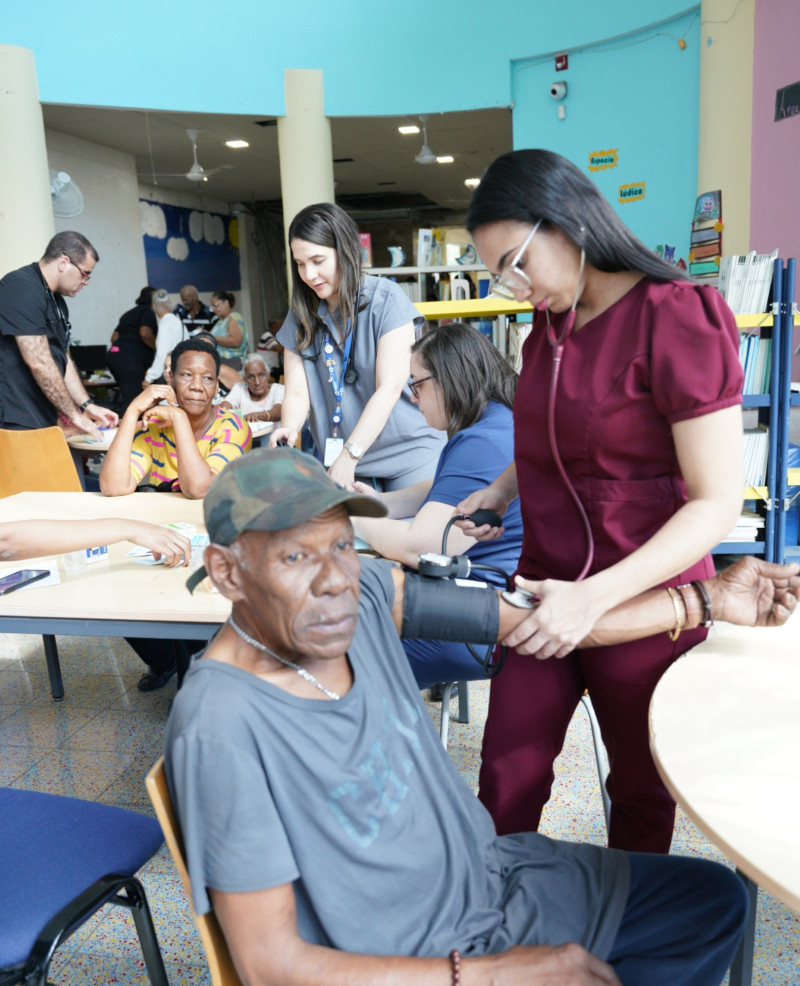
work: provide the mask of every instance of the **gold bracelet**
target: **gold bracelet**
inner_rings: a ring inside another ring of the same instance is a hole
[[[675,642],[678,638],[685,625],[686,615],[685,604],[681,595],[674,587],[668,586],[667,591],[672,601],[675,612],[676,620],[675,626],[672,631],[667,633],[669,640]],[[683,612],[681,605],[683,602]]]
[[[268,409],[266,413],[267,413],[267,420],[268,422],[271,421],[271,411]]]

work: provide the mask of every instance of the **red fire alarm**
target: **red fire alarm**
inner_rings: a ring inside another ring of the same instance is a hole
[[[568,69],[568,54],[566,53],[556,55],[555,60],[555,71],[563,71]]]

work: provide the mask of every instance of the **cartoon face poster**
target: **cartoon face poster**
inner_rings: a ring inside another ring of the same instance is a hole
[[[694,215],[694,222],[714,220],[719,220],[721,217],[721,191],[717,190],[701,194],[697,197]]]

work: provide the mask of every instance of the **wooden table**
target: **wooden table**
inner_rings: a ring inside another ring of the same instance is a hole
[[[125,555],[135,547],[127,541],[108,547],[108,558],[88,565],[80,574],[67,575],[60,558],[58,564],[61,585],[35,587],[0,597],[0,632],[124,637],[139,636],[208,640],[230,613],[231,603],[222,596],[199,587],[192,596],[184,585],[189,571],[185,566],[171,569],[161,565],[141,565]],[[119,497],[105,497],[98,493],[23,493],[2,499],[2,521],[30,519],[83,519],[109,517],[124,517],[164,524],[180,521],[195,524],[200,534],[205,531],[201,501],[185,499],[181,494],[136,493]],[[64,697],[57,651],[53,653],[46,653],[53,698]],[[24,567],[36,568],[42,559],[25,561]]]
[[[86,456],[107,452],[117,433],[117,428],[102,429],[103,439],[99,441],[95,440],[84,434],[69,436],[67,439],[81,483],[85,491],[85,477],[83,460]],[[258,421],[249,423],[253,437],[253,447],[260,447],[265,436],[269,435],[275,426],[273,422]]]
[[[800,633],[800,616],[795,615],[784,627],[772,629],[732,628],[695,647],[669,669],[656,687],[650,707],[650,744],[657,767],[669,791],[699,828],[732,860],[742,874],[800,912]],[[731,983],[750,983],[755,910],[753,905],[750,925],[736,967],[732,967]],[[750,885],[751,900],[755,903],[755,887]]]

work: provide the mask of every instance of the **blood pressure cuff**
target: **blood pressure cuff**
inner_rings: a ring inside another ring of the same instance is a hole
[[[488,587],[460,585],[451,579],[425,577],[413,572],[405,572],[404,605],[401,638],[478,643],[493,643],[497,641],[499,629],[499,598],[496,590]]]

